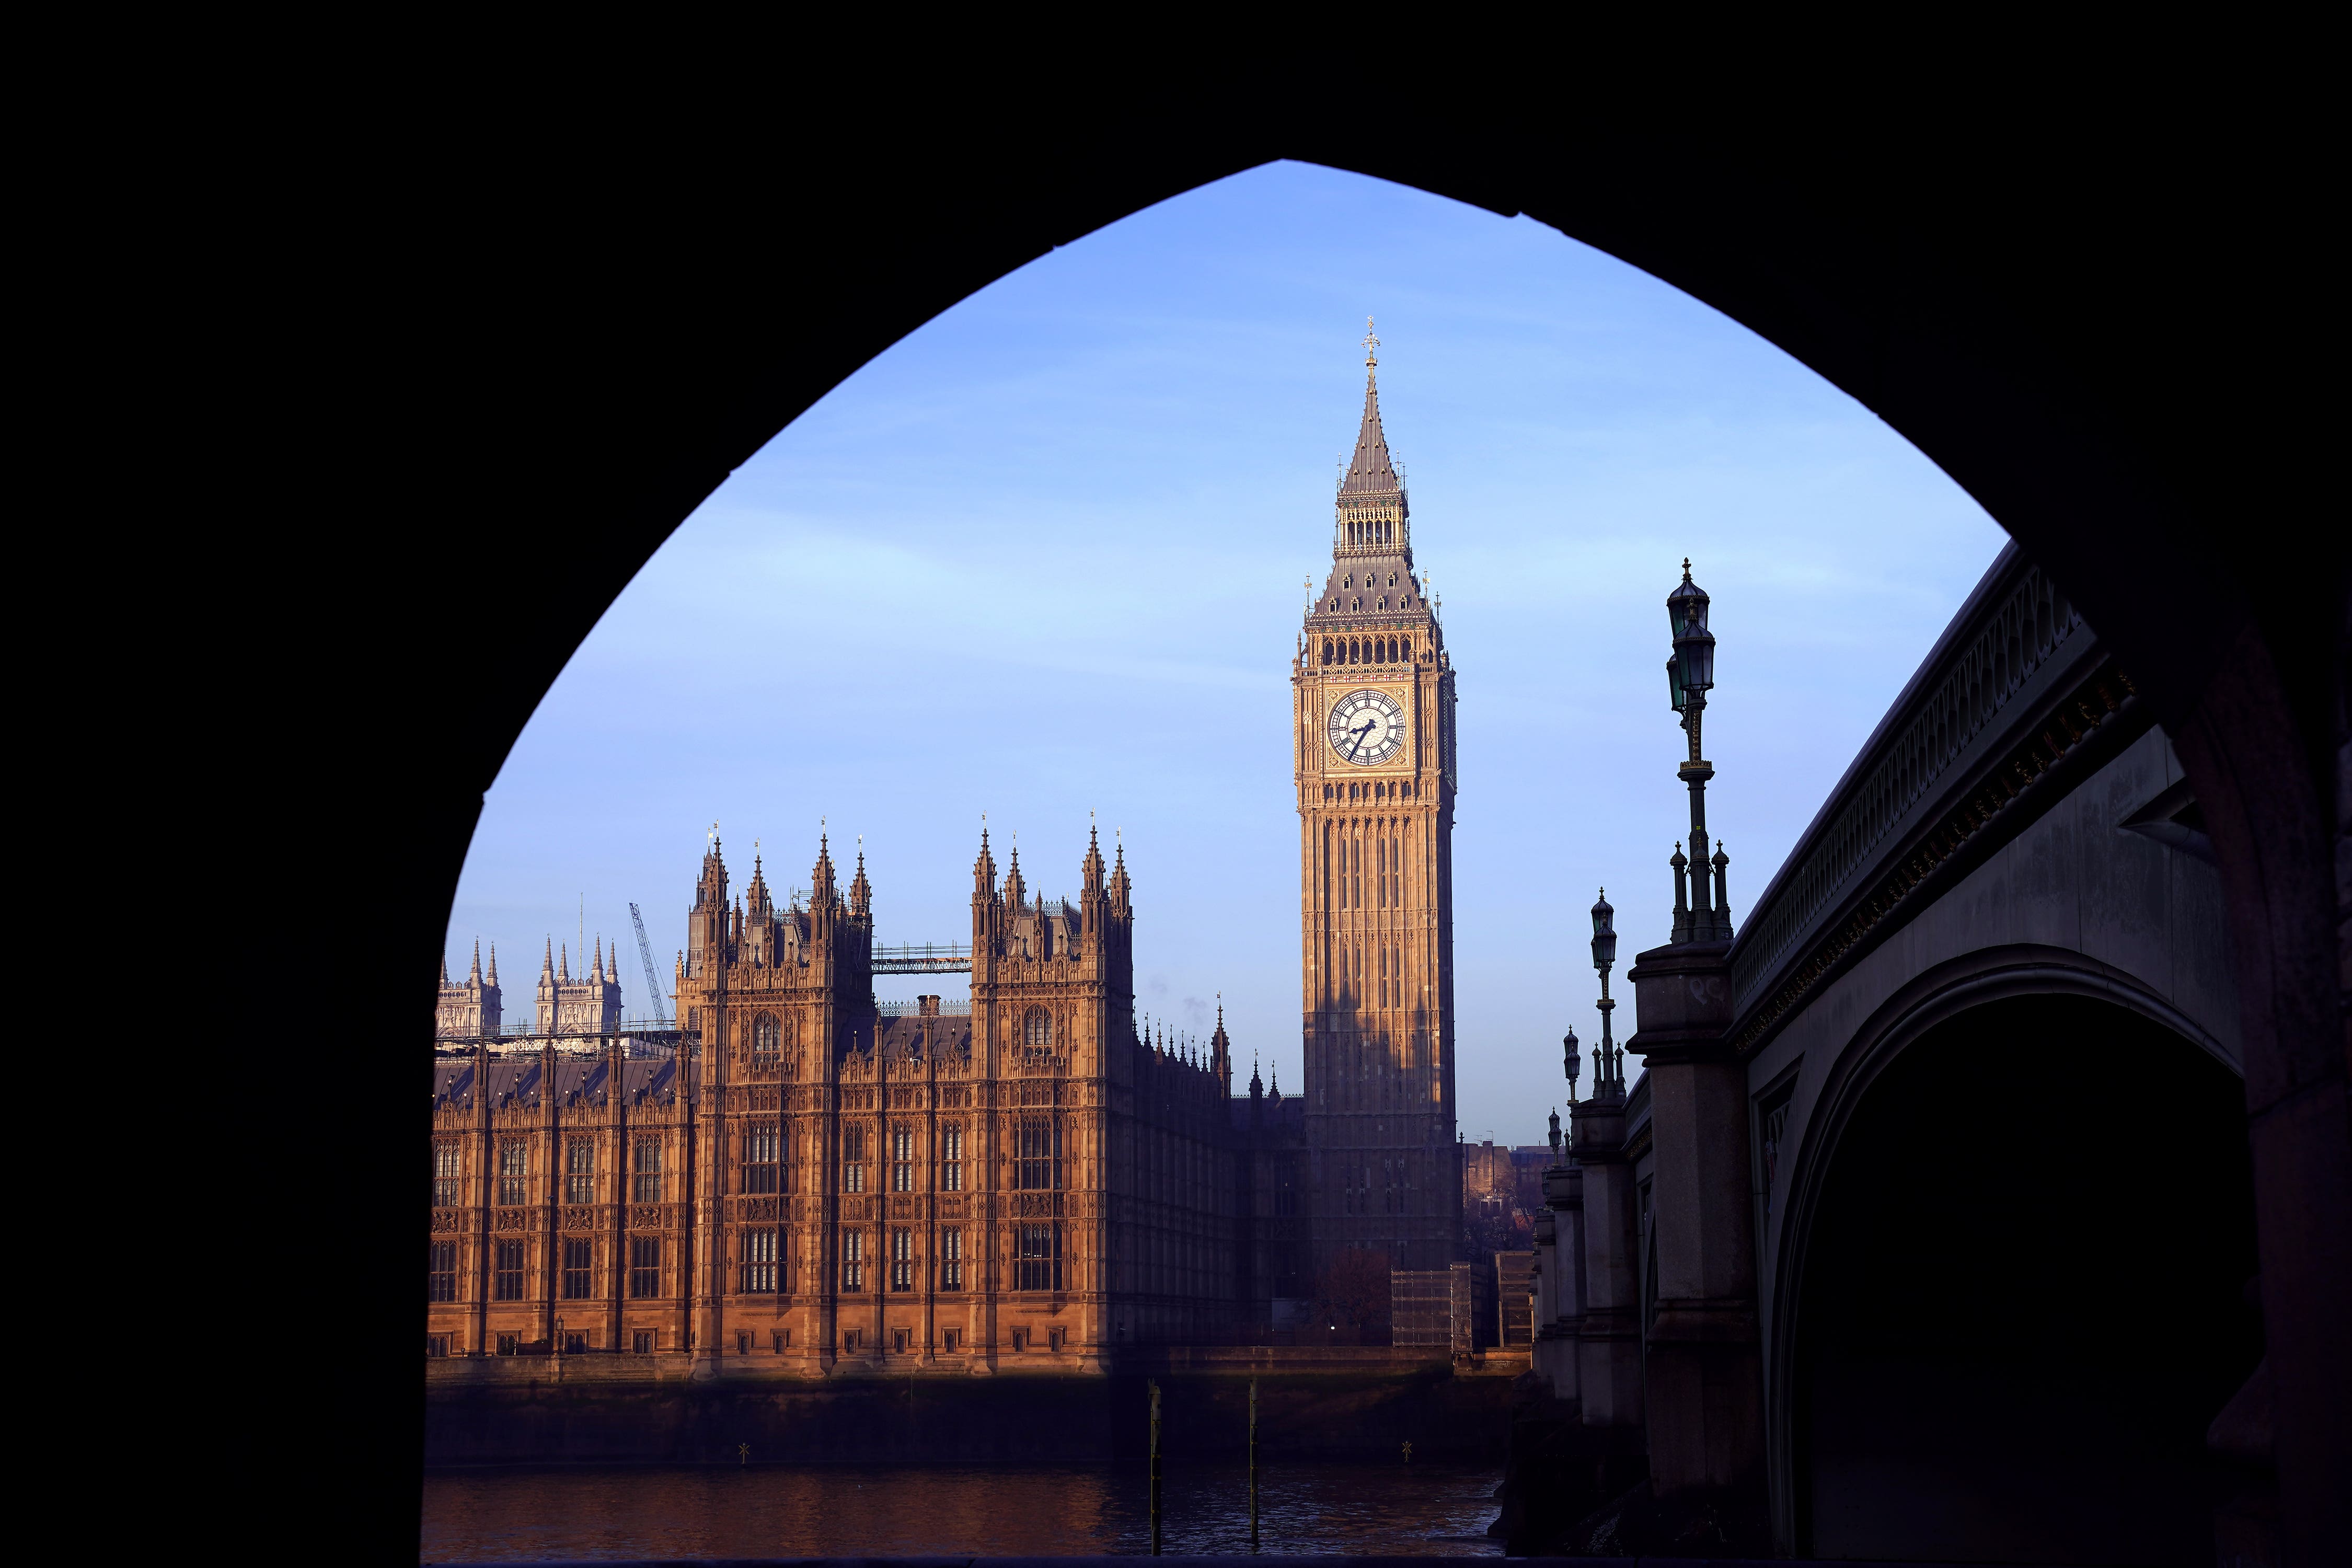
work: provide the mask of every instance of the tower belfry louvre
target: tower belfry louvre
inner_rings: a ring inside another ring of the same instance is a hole
[[[1336,496],[1331,568],[1322,593],[1308,608],[1293,669],[1295,773],[1301,826],[1301,963],[1311,1233],[1318,1269],[1341,1247],[1381,1251],[1400,1269],[1444,1268],[1454,1257],[1460,1226],[1451,940],[1451,833],[1455,789],[1454,670],[1412,554],[1409,497],[1386,443],[1376,389],[1378,339],[1368,331],[1364,406],[1356,446]]]

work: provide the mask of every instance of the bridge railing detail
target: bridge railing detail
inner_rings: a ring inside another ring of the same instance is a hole
[[[2061,663],[2071,668],[2091,637],[2072,604],[2012,544],[2004,548],[1857,755],[1753,909],[1730,954],[1735,1008],[1744,1016],[1775,984],[1788,965],[1807,953],[1817,932],[1906,840],[1909,830],[1941,796],[1947,774],[2009,727],[2004,721],[2021,694],[2040,693]]]

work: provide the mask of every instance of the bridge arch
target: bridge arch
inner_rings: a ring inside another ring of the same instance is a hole
[[[2207,1426],[2259,1360],[2261,1334],[2246,1291],[2255,1269],[2252,1181],[2237,1067],[2228,1047],[2160,996],[2113,967],[2063,950],[2020,948],[1955,960],[1888,1001],[1832,1068],[1790,1168],[1769,1349],[1775,1513],[1801,1555],[2150,1563],[2210,1562],[2214,1480],[2202,1446]]]

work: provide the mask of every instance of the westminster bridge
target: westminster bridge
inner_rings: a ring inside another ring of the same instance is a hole
[[[1733,939],[1675,942],[1642,953],[1632,971],[1641,1026],[1626,1047],[1647,1064],[1629,1093],[1611,1068],[1571,1114],[1572,1154],[1552,1172],[1538,1363],[1584,1444],[1521,1526],[1523,1546],[1560,1548],[1569,1515],[1603,1505],[1647,1463],[1643,1531],[1615,1523],[1662,1552],[1693,1530],[1801,1556],[2063,1562],[2210,1562],[2217,1529],[2260,1531],[2265,1479],[2221,1419],[2262,1354],[2239,1021],[2221,880],[2195,795],[2125,663],[2015,546],[1996,561],[1836,786]]]

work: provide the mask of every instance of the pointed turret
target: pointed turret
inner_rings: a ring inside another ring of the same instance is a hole
[[[556,973],[553,943],[551,936],[547,941],[547,945],[542,966],[542,983],[552,984],[556,977]]]
[[[478,984],[482,982],[481,944],[478,937],[474,942],[471,967],[468,977],[468,984]]]
[[[1376,351],[1379,342],[1368,321],[1365,398],[1357,443],[1337,494],[1332,583],[1325,594],[1325,607],[1337,592],[1352,610],[1361,587],[1384,571],[1367,575],[1356,557],[1395,557],[1406,580],[1387,595],[1391,605],[1404,607],[1400,599],[1412,597],[1408,495],[1386,444],[1378,399]]]
[[[1220,994],[1217,1010],[1217,1026],[1212,1039],[1212,1069],[1219,1079],[1222,1092],[1230,1096],[1233,1074],[1230,1040],[1225,1030]]]
[[[871,911],[871,888],[867,879],[864,864],[861,837],[856,860],[856,871],[850,889],[850,906],[853,912],[862,918]]]
[[[830,911],[838,900],[835,869],[829,856],[829,837],[821,829],[819,854],[813,867],[811,887],[812,908]]]
[[[990,846],[988,829],[983,826],[981,837],[979,852],[974,864],[974,892],[975,901],[994,897],[995,866]]]
[[[495,942],[490,945],[489,962],[487,978],[487,984],[494,986],[499,984],[499,979]]]
[[[750,917],[760,921],[772,917],[772,894],[764,879],[762,857],[755,851],[754,874],[746,889],[746,905]]]
[[[1009,868],[1004,885],[1004,901],[1009,910],[1018,912],[1024,907],[1025,883],[1019,868],[1017,840],[1011,851]]]
[[[568,984],[571,979],[568,964],[568,943],[563,947],[559,949],[558,966],[556,973],[556,979],[559,984]]]
[[[1131,891],[1129,879],[1123,858],[1123,836],[1115,832],[1115,858],[1109,879],[1110,899],[1115,912],[1124,919],[1130,911]]]
[[[447,986],[451,984],[446,952],[441,957],[439,983],[442,986]]]
[[[1090,823],[1088,849],[1081,866],[1083,895],[1089,902],[1102,895],[1106,868],[1099,854],[1097,829]]]

